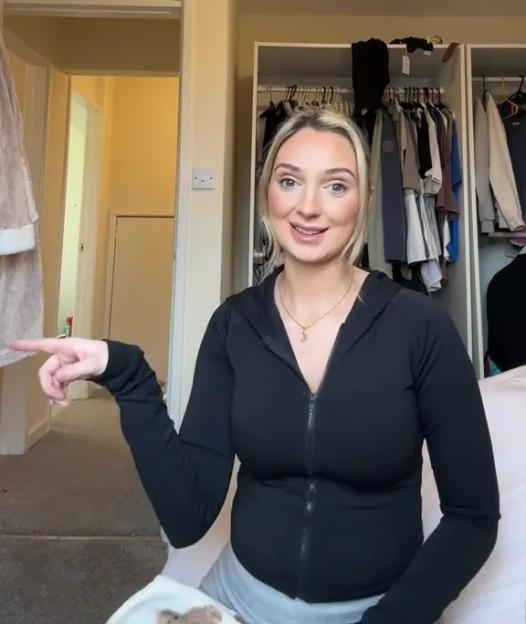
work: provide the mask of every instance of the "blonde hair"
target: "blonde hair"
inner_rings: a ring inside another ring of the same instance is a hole
[[[269,255],[265,269],[266,276],[278,265],[282,251],[271,226],[268,208],[268,190],[274,166],[276,155],[285,142],[305,127],[321,132],[333,132],[349,140],[354,150],[356,158],[359,201],[359,209],[355,227],[353,233],[344,250],[344,254],[349,264],[354,265],[361,255],[366,239],[370,191],[369,176],[369,157],[368,148],[360,130],[348,117],[330,110],[322,109],[318,110],[307,110],[293,113],[280,127],[269,148],[259,181],[258,190],[258,207],[265,232],[269,241]]]

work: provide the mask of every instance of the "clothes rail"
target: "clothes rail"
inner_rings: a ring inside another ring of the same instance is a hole
[[[317,86],[313,85],[304,85],[293,84],[289,85],[258,85],[258,93],[280,91],[285,92],[295,88],[297,92],[310,93],[318,93],[324,89],[329,93],[342,94],[349,93],[353,93],[353,88],[337,87],[329,85],[321,85]]]
[[[504,77],[473,77],[473,82],[480,82],[503,83],[501,82],[508,83],[512,83],[516,82],[520,83],[523,78],[520,76],[516,76],[512,77],[508,76],[507,77],[503,76]]]
[[[296,84],[286,85],[270,85],[260,84],[258,87],[258,92],[263,93],[273,91],[282,92],[280,91],[286,92],[296,88],[297,91],[311,93],[318,93],[324,89],[325,89],[336,94],[351,94],[355,91],[351,88],[341,87],[336,87],[329,85],[300,85]],[[428,87],[407,85],[407,87],[386,87],[396,93],[403,94],[407,88],[418,89],[423,91],[428,90],[433,90],[440,93],[441,95],[445,92],[443,87]]]

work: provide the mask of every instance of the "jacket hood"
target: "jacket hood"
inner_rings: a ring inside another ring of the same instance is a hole
[[[259,284],[234,295],[227,300],[227,304],[246,320],[262,338],[271,338],[282,332],[283,326],[274,298],[274,289],[277,276],[282,270],[281,266]],[[368,329],[393,298],[400,291],[401,287],[379,271],[371,271],[367,277],[363,285],[358,298],[344,324],[349,324],[349,331],[345,333],[354,341]]]

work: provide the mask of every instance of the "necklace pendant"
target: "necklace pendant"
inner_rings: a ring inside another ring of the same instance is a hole
[[[307,335],[305,329],[302,329],[302,334],[301,332],[300,340],[301,342],[305,342],[307,339]]]

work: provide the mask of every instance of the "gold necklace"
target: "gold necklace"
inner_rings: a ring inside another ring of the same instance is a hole
[[[306,332],[316,324],[325,318],[339,306],[347,296],[352,288],[353,282],[351,277],[351,281],[347,289],[341,298],[326,312],[312,323],[305,325],[299,322],[292,314],[285,305],[281,292],[280,286],[281,280],[277,283],[277,291],[281,306],[287,314],[302,330],[300,338],[300,342],[305,342],[308,337]]]

